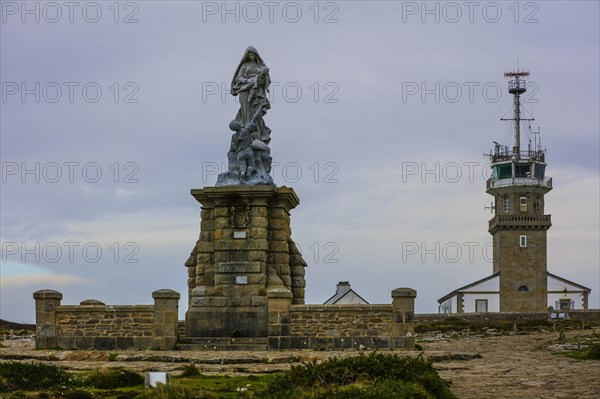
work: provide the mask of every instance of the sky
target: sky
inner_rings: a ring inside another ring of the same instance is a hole
[[[511,146],[512,126],[500,118],[510,116],[512,101],[503,72],[520,68],[530,71],[523,109],[547,153],[547,175],[553,178],[554,189],[546,195],[546,213],[553,215],[548,237],[548,271],[592,289],[589,308],[600,308],[599,210],[600,176],[599,2],[593,1],[470,2],[354,1],[243,2],[179,1],[16,2],[2,0],[0,34],[1,227],[0,318],[16,322],[35,322],[33,291],[48,288],[63,292],[63,305],[93,298],[109,304],[152,304],[151,292],[165,287],[181,292],[180,315],[183,319],[187,301],[187,259],[199,235],[200,207],[189,190],[215,185],[219,168],[224,168],[230,139],[228,125],[240,106],[228,92],[233,74],[247,46],[254,45],[271,71],[271,107],[264,120],[272,130],[273,179],[278,186],[293,187],[301,202],[291,213],[292,235],[307,262],[306,303],[322,303],[334,294],[337,281],[347,281],[369,303],[391,303],[391,291],[401,286],[417,289],[416,312],[437,313],[437,300],[453,290],[492,274],[491,236],[487,231],[492,197],[485,193],[489,152],[495,141]],[[524,132],[524,142],[537,137]]]

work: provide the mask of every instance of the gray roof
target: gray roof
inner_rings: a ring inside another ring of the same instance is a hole
[[[494,278],[500,275],[500,272],[497,272],[489,276],[464,286],[453,291],[438,300],[438,303],[441,304],[455,295],[464,290]],[[591,292],[591,289],[566,279],[553,274],[547,271],[547,276],[557,279],[564,282],[578,287],[584,291]]]
[[[351,292],[353,293],[362,300],[365,304],[369,304],[369,302],[368,302],[352,289],[350,288],[349,290],[342,293],[337,292],[330,298],[326,301],[325,300],[324,304],[335,304]]]
[[[438,298],[438,303],[441,304],[452,297],[459,293],[459,292],[494,278],[500,275],[500,271],[495,273],[489,276],[464,286],[453,291],[443,297],[439,299]]]

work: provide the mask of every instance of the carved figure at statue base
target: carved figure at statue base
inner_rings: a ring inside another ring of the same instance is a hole
[[[232,120],[229,125],[230,129],[235,132],[232,136],[230,149],[228,153],[228,171],[219,175],[216,186],[259,185],[257,184],[270,185],[274,185],[273,180],[270,175],[272,159],[270,155],[270,148],[263,142],[257,138],[256,127],[256,122],[263,112],[263,108],[261,106],[256,112],[249,124],[243,127],[237,120]]]

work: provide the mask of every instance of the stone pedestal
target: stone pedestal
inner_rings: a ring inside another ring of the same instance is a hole
[[[57,348],[57,338],[58,334],[56,316],[56,309],[60,306],[63,295],[57,291],[49,289],[34,292],[33,297],[35,301],[36,317],[36,349],[40,349]]]
[[[401,341],[403,341],[402,345],[396,345],[397,347],[414,348],[414,302],[417,294],[416,290],[409,288],[397,288],[392,291],[392,336]]]
[[[267,290],[278,288],[287,289],[293,303],[304,304],[304,271],[305,263],[291,238],[290,211],[300,202],[292,188],[265,186],[242,186],[210,187],[192,190],[192,195],[202,204],[200,236],[187,262],[189,298],[186,320],[187,337],[267,337],[269,332],[269,311]]]
[[[152,292],[152,296],[154,299],[154,348],[170,350],[174,348],[177,342],[178,332],[178,306],[180,294],[172,290],[166,289],[163,289]]]
[[[290,333],[290,308],[293,296],[289,289],[284,287],[279,288],[272,288],[267,291],[268,305],[268,328],[269,336],[288,336]]]

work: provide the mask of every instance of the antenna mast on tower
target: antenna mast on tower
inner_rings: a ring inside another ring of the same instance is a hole
[[[509,119],[500,119],[503,120],[514,120],[514,132],[513,155],[516,159],[519,159],[521,154],[520,137],[520,122],[523,120],[535,120],[533,119],[525,119],[521,118],[520,103],[520,95],[526,92],[526,81],[521,78],[529,76],[529,72],[516,70],[515,72],[504,72],[504,77],[511,79],[508,85],[510,94],[513,94],[514,98],[513,105],[513,118]]]

